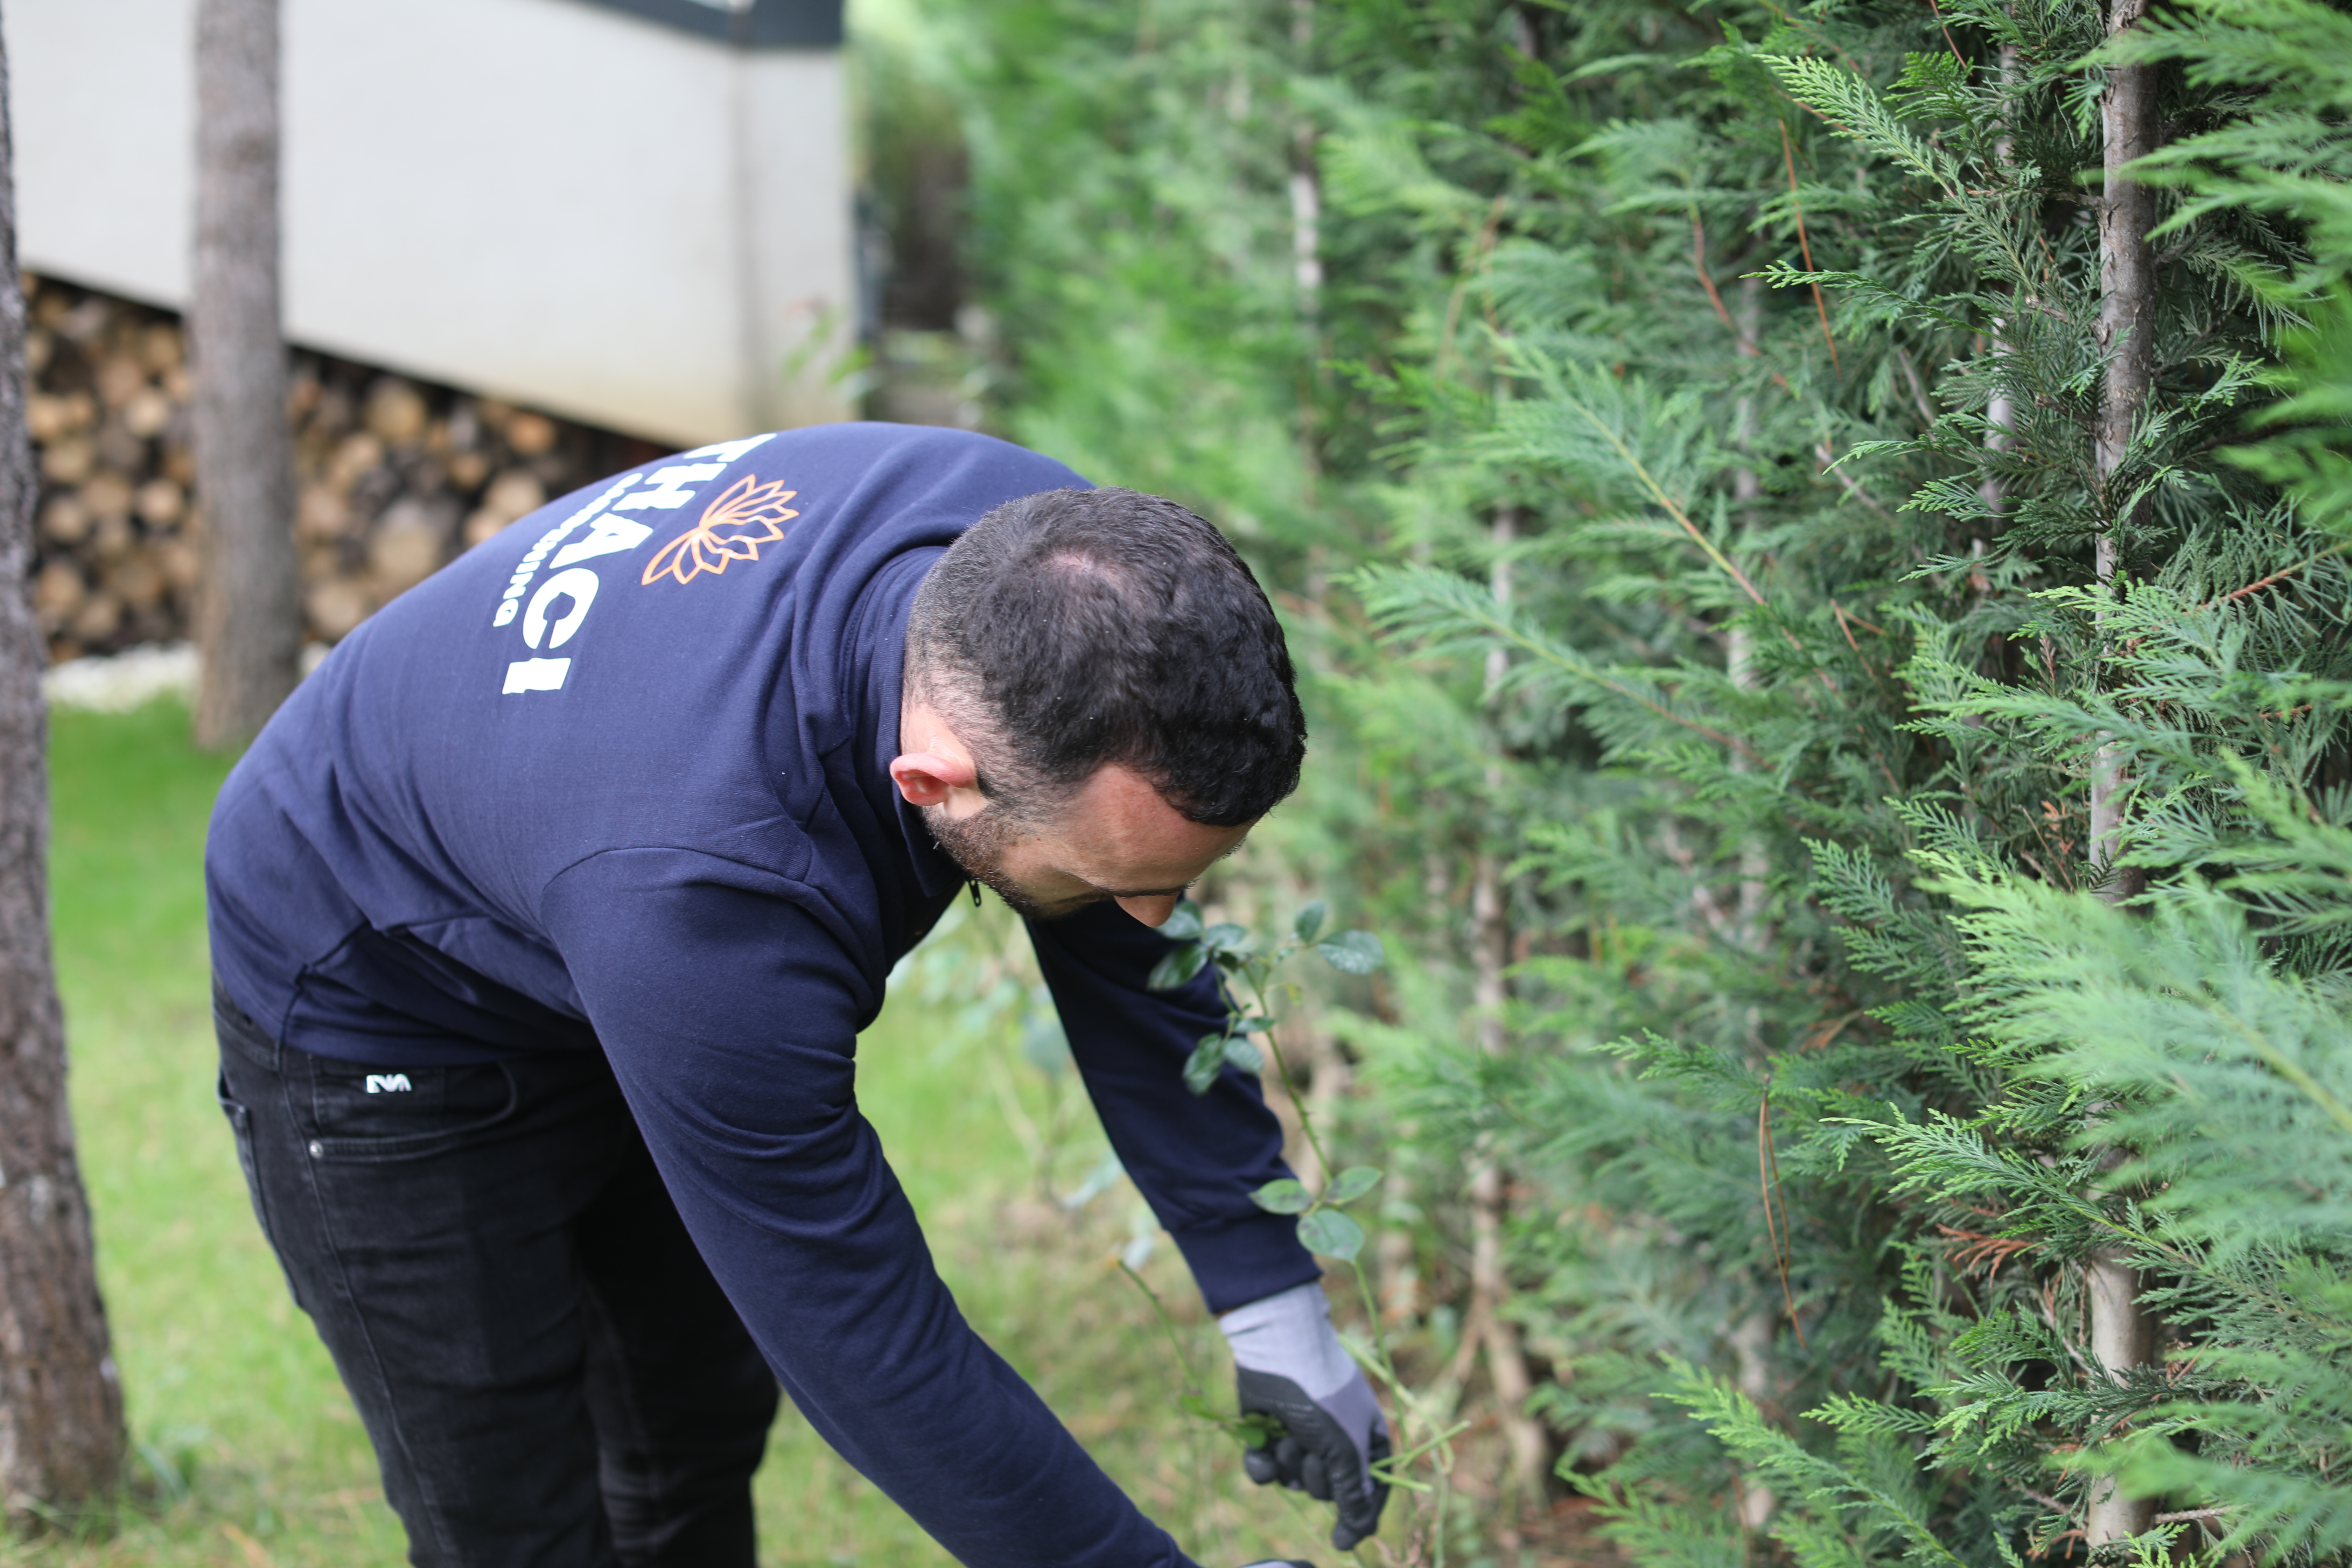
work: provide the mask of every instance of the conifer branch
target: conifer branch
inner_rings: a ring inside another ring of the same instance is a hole
[[[1804,264],[1809,275],[1815,270],[1799,195],[1798,181],[1793,161],[1793,149],[1785,121],[1776,118],[1783,151],[1791,205]],[[1831,355],[1834,374],[1838,369],[1838,350],[1827,317],[1825,301],[1819,284],[1816,280],[1811,287],[1822,330]]]

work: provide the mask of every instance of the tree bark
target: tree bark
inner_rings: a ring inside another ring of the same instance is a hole
[[[1738,941],[1750,952],[1760,952],[1769,946],[1773,936],[1765,919],[1770,859],[1769,847],[1760,837],[1750,835],[1742,840],[1738,909]],[[1761,357],[1757,339],[1760,326],[1761,283],[1752,276],[1740,281],[1735,354],[1743,360]],[[1743,690],[1755,689],[1753,634],[1737,624],[1727,630],[1727,672],[1734,686]],[[1743,395],[1735,407],[1734,445],[1748,456],[1755,436],[1757,421],[1753,399]],[[1760,479],[1753,466],[1744,463],[1733,471],[1733,499],[1743,507],[1750,506],[1763,495]],[[1735,771],[1747,771],[1748,758],[1735,751],[1729,763]]]
[[[280,331],[277,0],[199,0],[196,32],[198,190],[194,293],[189,317],[194,453],[206,526],[196,635],[204,668],[194,721],[197,742],[208,748],[234,748],[251,739],[292,689],[299,677],[300,618],[292,520],[293,479],[287,413],[288,365]]]
[[[1325,273],[1320,256],[1321,195],[1316,153],[1317,134],[1312,121],[1301,112],[1292,124],[1292,166],[1288,183],[1292,224],[1294,277],[1303,311],[1311,318],[1318,310]],[[1291,0],[1291,34],[1297,67],[1302,73],[1311,69],[1314,35],[1314,0]]]
[[[2155,216],[2152,191],[2123,174],[2125,166],[2156,150],[2158,125],[2154,68],[2142,65],[2114,65],[2102,100],[2105,187],[2099,211],[2102,303],[2095,331],[2105,364],[2094,448],[2102,513],[2107,521],[2095,544],[2095,567],[2100,584],[2113,584],[2124,570],[2124,549],[2133,519],[2121,488],[2131,481],[2123,469],[2131,431],[2145,411],[2154,384],[2155,263],[2148,235]],[[2155,1361],[2158,1324],[2138,1300],[2140,1280],[2121,1257],[2103,1252],[2086,1265],[2094,1358],[2113,1376]],[[2120,841],[2127,785],[2119,745],[2103,735],[2092,763],[2089,851],[2095,873],[2104,874],[2099,895],[2113,904],[2136,897],[2138,880],[2112,868]],[[2087,1506],[2086,1544],[2092,1548],[2142,1533],[2153,1524],[2153,1501],[2127,1497],[2113,1480],[2094,1481]],[[2113,0],[2108,30],[2113,37],[2140,23],[2149,0]]]
[[[2123,471],[2131,432],[2146,408],[2154,381],[2155,267],[2148,232],[2154,222],[2153,191],[2122,174],[2123,167],[2156,150],[2155,68],[2144,65],[2112,65],[2102,103],[2105,179],[2099,216],[2102,300],[2094,332],[2105,365],[2094,445],[2100,510],[2107,521],[2095,543],[2095,574],[2104,586],[2116,580],[2126,536],[2136,520],[2122,488],[2131,481]],[[2104,868],[2111,862],[2121,826],[2125,784],[2116,747],[2102,743],[2095,764],[2092,786],[2090,836],[2095,864]],[[2111,37],[2135,26],[2146,13],[2147,0],[2116,0],[2111,14]],[[2119,879],[2108,879],[2111,900],[2129,896]]]
[[[1470,1196],[1473,1226],[1472,1304],[1469,1321],[1483,1344],[1506,1438],[1512,1456],[1511,1486],[1521,1507],[1542,1502],[1549,1463],[1549,1441],[1540,1423],[1525,1412],[1533,1385],[1515,1325],[1501,1310],[1510,1289],[1501,1246],[1507,1206],[1506,1173],[1485,1141],[1472,1153]],[[1502,1056],[1509,1047],[1505,1014],[1510,958],[1510,931],[1500,856],[1492,845],[1482,843],[1474,858],[1472,895],[1474,1000],[1478,1047],[1486,1056]],[[1515,507],[1497,510],[1491,532],[1498,552],[1490,575],[1490,590],[1498,605],[1508,606],[1513,593],[1509,559],[1499,552],[1516,538],[1517,516]],[[1495,700],[1507,669],[1507,655],[1499,647],[1489,650],[1485,675],[1487,700]],[[1486,774],[1489,799],[1499,799],[1504,781],[1499,763],[1490,763]]]
[[[1751,833],[1741,839],[1736,940],[1748,952],[1762,954],[1776,939],[1767,917],[1770,850],[1761,837]],[[1769,1308],[1752,1312],[1731,1326],[1728,1339],[1736,1358],[1738,1386],[1759,1408],[1769,1404],[1772,1389],[1771,1349],[1780,1315]],[[1759,358],[1761,282],[1751,276],[1739,283],[1735,353],[1741,359]],[[1777,1495],[1768,1484],[1742,1474],[1735,1512],[1744,1529],[1759,1532],[1767,1527],[1777,1509]],[[1736,624],[1726,632],[1726,671],[1735,689],[1756,689],[1753,633]],[[1748,454],[1757,430],[1753,398],[1742,395],[1735,407],[1734,443],[1744,456]],[[1762,496],[1761,479],[1752,466],[1744,463],[1733,471],[1733,498],[1744,509]],[[1751,1048],[1761,1048],[1759,1015],[1750,1009]],[[1729,763],[1734,771],[1746,772],[1750,764],[1745,756],[1734,752]]]
[[[1761,1409],[1769,1407],[1774,1390],[1770,1352],[1780,1319],[1778,1312],[1768,1310],[1753,1312],[1735,1324],[1728,1337],[1736,1358],[1736,1382],[1741,1393]],[[1742,1527],[1749,1531],[1761,1531],[1769,1524],[1777,1508],[1777,1495],[1769,1485],[1743,1474],[1735,1510]]]
[[[1511,1459],[1511,1487],[1521,1508],[1541,1505],[1549,1462],[1549,1441],[1540,1423],[1525,1411],[1533,1385],[1515,1323],[1501,1310],[1510,1290],[1503,1253],[1503,1231],[1508,1210],[1506,1173],[1491,1148],[1483,1142],[1473,1152],[1470,1191],[1473,1233],[1471,1324],[1481,1341]],[[1479,850],[1474,869],[1473,916],[1475,925],[1474,974],[1481,1052],[1498,1056],[1508,1047],[1502,1014],[1507,994],[1509,936],[1498,858],[1490,847]]]
[[[46,872],[47,803],[46,716],[38,680],[44,655],[27,589],[36,485],[26,414],[26,313],[16,255],[6,59],[0,51],[0,1504],[14,1523],[104,1498],[115,1489],[125,1447],[121,1400],[96,1275],[88,1205],[79,1174],[66,1094],[65,1039],[50,950]]]
[[[2007,390],[1995,390],[1988,403],[1985,447],[1992,452],[2005,452],[2013,447],[2019,412],[2013,395]],[[1979,494],[1988,510],[1997,518],[2007,510],[2006,488],[2000,478],[1990,474],[1979,484]],[[2000,75],[2005,89],[2017,79],[2020,63],[2015,45],[2004,45],[2000,51]],[[1997,316],[1991,324],[1992,352],[1996,360],[2008,356],[2007,321]],[[2006,130],[1994,141],[1994,163],[2005,169],[2011,162],[2013,139]],[[1981,556],[1986,542],[1981,537],[1972,541],[1973,553]]]
[[[1318,308],[1326,274],[1320,256],[1321,191],[1316,153],[1318,137],[1314,122],[1303,110],[1294,110],[1291,127],[1291,166],[1287,186],[1291,212],[1293,266],[1301,321],[1309,346],[1307,360],[1298,367],[1299,440],[1303,501],[1311,509],[1315,504],[1321,468],[1317,396],[1319,368],[1325,357]],[[1291,36],[1294,70],[1303,78],[1314,70],[1315,0],[1291,0]],[[1320,573],[1314,573],[1319,604]]]

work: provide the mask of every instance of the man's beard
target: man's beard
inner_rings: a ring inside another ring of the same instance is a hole
[[[934,841],[971,879],[993,889],[1014,912],[1028,920],[1054,920],[1076,912],[1076,904],[1045,905],[1021,889],[1002,868],[1003,849],[1020,837],[1020,826],[999,806],[992,805],[962,818],[950,816],[942,805],[922,807],[922,818]]]

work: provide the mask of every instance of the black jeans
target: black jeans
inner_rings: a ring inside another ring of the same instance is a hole
[[[603,1057],[568,1052],[483,1066],[386,1068],[330,1059],[280,1045],[215,991],[221,1097],[261,1226],[355,1402],[418,1568],[604,1568],[613,1564],[751,1568],[755,1552],[750,1485],[778,1405],[775,1379],[688,1237]]]

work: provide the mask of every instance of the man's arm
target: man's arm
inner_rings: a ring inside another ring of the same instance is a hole
[[[541,910],[680,1214],[710,1267],[799,1408],[831,1443],[963,1563],[986,1568],[1192,1568],[1170,1537],[1135,1509],[1016,1373],[971,1331],[937,1275],[910,1206],[854,1099],[854,1022],[877,998],[789,883],[755,868],[679,850],[607,851],[565,871],[548,886]]]
[[[1291,1173],[1281,1161],[1282,1131],[1255,1079],[1228,1066],[1204,1096],[1193,1097],[1182,1084],[1182,1067],[1202,1035],[1221,1030],[1225,1014],[1211,967],[1174,992],[1152,993],[1145,984],[1152,967],[1171,948],[1168,941],[1108,902],[1061,921],[1030,923],[1032,941],[1090,1094],[1121,1163],[1185,1257],[1211,1310],[1221,1313],[1320,1278],[1320,1267],[1296,1238],[1296,1217],[1260,1211],[1248,1195],[1260,1185]]]
[[[1279,1419],[1285,1436],[1247,1456],[1246,1471],[1260,1485],[1279,1482],[1338,1505],[1332,1544],[1346,1551],[1375,1531],[1389,1488],[1371,1470],[1391,1450],[1377,1397],[1329,1325],[1318,1263],[1296,1239],[1296,1217],[1260,1211],[1248,1196],[1259,1184],[1290,1173],[1281,1160],[1282,1132],[1255,1079],[1227,1066],[1205,1096],[1193,1097],[1182,1083],[1182,1067],[1201,1036],[1220,1030],[1225,1017],[1213,965],[1177,991],[1151,993],[1147,976],[1172,944],[1108,902],[1064,921],[1031,923],[1033,942],[1103,1123],[1123,1163],[1181,1250],[1235,1352],[1240,1408]]]

